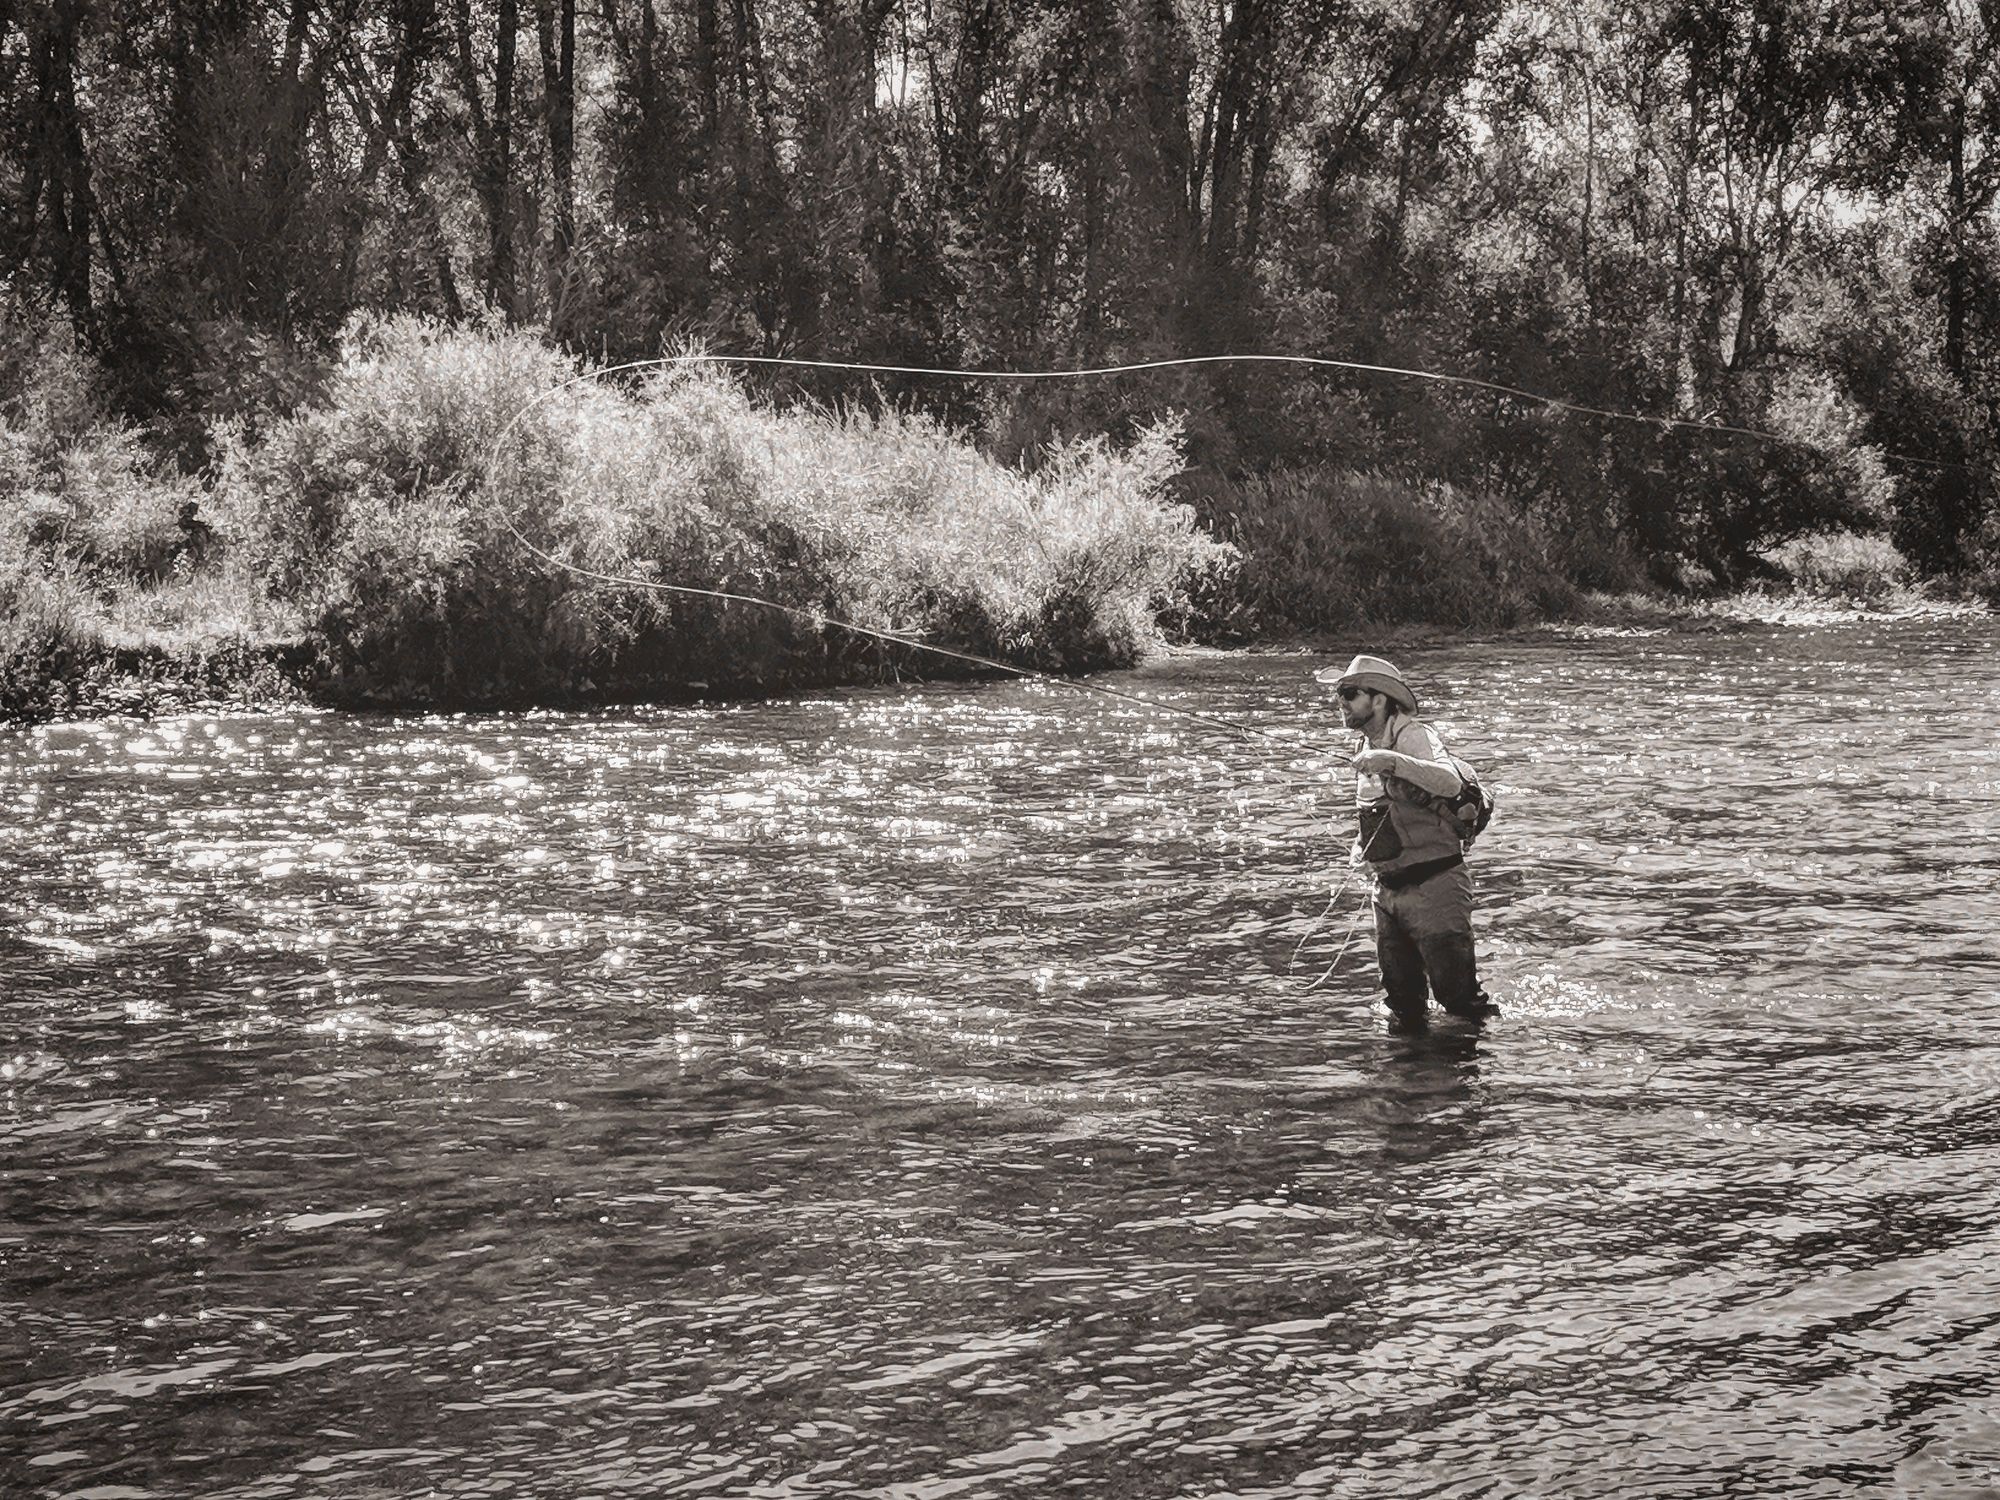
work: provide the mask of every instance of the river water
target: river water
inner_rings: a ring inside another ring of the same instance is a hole
[[[0,1129],[7,1357],[0,1361],[0,1494],[73,1497],[514,1496],[1991,1496],[2000,1476],[2000,638],[1988,620],[1447,645],[1406,661],[1439,722],[1499,790],[1501,812],[1475,854],[1485,975],[1504,1012],[1480,1034],[1387,1035],[1353,885],[1341,889],[1345,742],[1300,657],[1184,657],[1100,682],[1297,739],[1247,739],[1168,711],[1035,682],[872,690],[753,705],[529,716],[184,718],[0,733]]]

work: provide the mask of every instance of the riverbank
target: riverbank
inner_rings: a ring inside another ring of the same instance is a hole
[[[238,639],[163,645],[105,647],[100,654],[86,655],[62,673],[11,681],[0,724],[123,718],[149,719],[182,714],[238,714],[291,710],[311,705],[311,696],[302,685],[297,642],[253,642]]]
[[[1224,645],[1187,637],[1154,648],[1167,655],[1233,653],[1320,655],[1350,652],[1364,644],[1393,652],[1430,649],[1479,640],[1645,637],[1676,633],[1729,634],[1771,627],[1814,629],[1875,622],[1984,617],[1992,611],[1980,601],[1903,588],[1866,603],[1836,598],[1804,589],[1761,589],[1708,599],[1674,599],[1662,596],[1582,594],[1570,615],[1487,630],[1420,621],[1366,621],[1344,631],[1285,634]],[[188,713],[231,714],[290,711],[309,706],[333,706],[313,688],[317,671],[308,643],[298,639],[253,640],[234,638],[106,646],[79,654],[60,672],[44,676],[36,689],[4,701],[0,724],[123,718],[147,719]],[[764,691],[742,685],[697,683],[647,695],[578,694],[566,706],[581,707],[626,701],[689,702],[834,685],[831,680],[781,684]],[[941,660],[930,665],[908,662],[900,675],[908,679],[998,675]],[[891,673],[855,673],[841,683],[890,679]]]
[[[1545,631],[1628,632],[1979,608],[2000,590],[1970,559],[1961,585],[1922,584],[1884,536],[1841,533],[1792,541],[1761,560],[1768,584],[1730,594],[1685,564],[1637,557],[1626,540],[1556,523],[1489,494],[1379,473],[1312,467],[1232,480],[1189,465],[1181,421],[1170,415],[1116,443],[1100,438],[1056,444],[1023,463],[1002,463],[969,434],[914,413],[762,404],[714,365],[678,364],[632,384],[578,376],[567,358],[530,336],[402,318],[355,326],[310,400],[212,430],[210,463],[192,478],[148,455],[143,434],[92,404],[88,363],[60,347],[41,348],[0,436],[0,722],[300,705],[450,711],[765,696],[830,685],[985,674],[991,660],[1025,671],[1075,675],[1133,664],[1170,641],[1253,648],[1456,639]]]

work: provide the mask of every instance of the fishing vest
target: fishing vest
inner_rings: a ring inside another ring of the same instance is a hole
[[[1370,868],[1381,875],[1414,865],[1459,858],[1464,850],[1458,820],[1432,806],[1420,789],[1390,774],[1381,778],[1385,795],[1359,806],[1359,845]],[[1408,727],[1418,722],[1398,714],[1386,749],[1394,750]]]

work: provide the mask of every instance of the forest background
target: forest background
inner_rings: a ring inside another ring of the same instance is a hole
[[[692,580],[749,579],[800,602],[1055,666],[1126,658],[1149,616],[1170,603],[1196,632],[1236,638],[1406,618],[1481,625],[1571,609],[1582,591],[1735,586],[1771,573],[1800,538],[1844,535],[1874,569],[1990,595],[1999,589],[2000,0],[601,0],[0,0],[0,274],[6,282],[0,711],[50,710],[56,682],[123,641],[271,634],[273,600],[287,605],[323,680],[371,696],[476,699],[673,679],[783,681],[860,671],[858,655],[780,622],[702,625],[655,597],[579,598],[530,572],[474,502],[492,439],[520,404],[573,371],[693,348],[922,367],[1041,370],[1237,352],[1286,353],[1445,373],[1695,426],[1591,417],[1473,386],[1280,365],[1210,364],[1111,378],[1010,384],[791,370],[679,376],[563,402],[516,437],[511,516],[560,554]],[[421,664],[493,642],[507,645],[475,675]],[[607,477],[605,447],[651,466]]]

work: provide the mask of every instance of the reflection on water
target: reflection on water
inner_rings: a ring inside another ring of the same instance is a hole
[[[0,737],[1,1118],[12,1357],[0,1365],[0,1493],[55,1496],[578,1495],[1673,1495],[1986,1494],[2000,1468],[2000,951],[1996,631],[1963,621],[1798,632],[1453,646],[1408,663],[1503,801],[1478,858],[1486,968],[1506,1013],[1480,1036],[1388,1037],[1359,951],[1309,992],[1355,916],[1352,892],[1317,926],[1342,844],[1336,727],[1296,659],[1182,659],[1134,675],[1158,699],[1302,733],[1296,755],[1134,705],[1023,683],[832,695],[769,705],[583,716],[224,719],[55,727]]]

